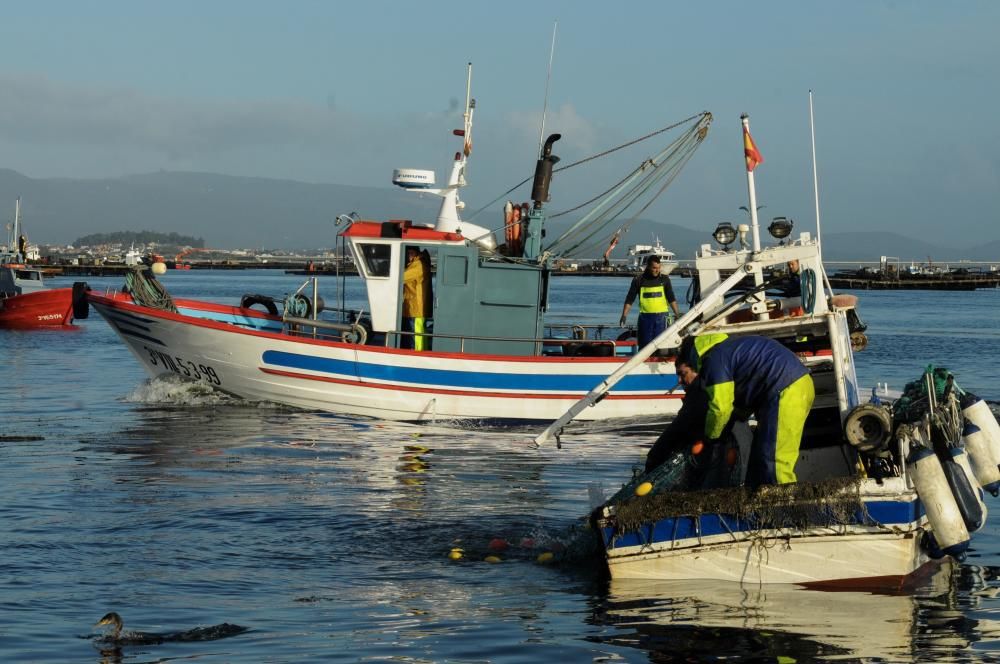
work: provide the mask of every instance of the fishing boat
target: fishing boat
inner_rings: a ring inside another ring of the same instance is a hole
[[[641,271],[645,268],[646,262],[650,256],[656,256],[660,259],[661,269],[661,274],[668,275],[678,266],[675,253],[665,248],[658,237],[656,237],[653,244],[636,244],[631,247],[628,252],[629,261],[628,265],[631,270],[636,271]]]
[[[61,326],[71,324],[74,316],[74,299],[82,302],[84,285],[80,284],[65,288],[48,288],[44,282],[42,270],[27,264],[27,251],[26,240],[21,231],[20,197],[16,202],[14,220],[10,230],[7,246],[0,251],[0,328],[28,328]]]
[[[720,443],[678,442],[665,463],[636,475],[590,516],[612,578],[672,581],[698,579],[747,583],[898,587],[947,560],[964,557],[973,533],[986,523],[985,491],[996,495],[1000,486],[1000,426],[984,401],[962,391],[947,370],[928,371],[910,385],[898,401],[874,394],[866,399],[857,383],[854,354],[868,345],[854,296],[836,295],[826,285],[818,239],[805,232],[791,239],[791,223],[770,226],[776,244],[762,247],[756,215],[751,211],[753,232],[721,223],[714,235],[719,246],[702,245],[694,264],[701,301],[536,437],[536,443],[563,442],[563,426],[602,398],[647,355],[657,351],[676,352],[684,338],[703,334],[756,335],[775,339],[797,355],[810,374],[816,390],[795,467],[796,483],[750,489],[744,486],[752,436],[749,424],[739,421]],[[799,264],[799,296],[787,299],[770,293],[781,291],[764,277],[796,260]],[[753,170],[748,160],[749,209],[756,212]],[[748,117],[743,117],[744,136],[749,136]]]
[[[339,297],[320,297],[317,279],[307,280],[298,291],[282,299],[248,293],[239,306],[171,298],[146,271],[134,271],[125,291],[89,294],[89,303],[105,318],[151,376],[177,375],[247,399],[276,402],[298,407],[405,421],[467,420],[503,423],[551,421],[635,352],[635,340],[619,340],[623,329],[616,325],[556,325],[546,322],[551,264],[588,241],[635,205],[647,203],[639,194],[658,195],[706,136],[712,115],[702,112],[672,126],[682,134],[620,182],[615,197],[597,204],[560,237],[546,241],[544,230],[558,134],[548,136],[536,161],[530,202],[505,205],[494,230],[463,219],[459,189],[466,185],[466,166],[471,155],[474,103],[467,81],[463,127],[452,132],[461,140],[445,187],[436,187],[434,171],[406,168],[394,170],[392,182],[401,188],[441,198],[437,219],[428,224],[409,220],[365,221],[352,214],[339,216],[341,255],[350,255],[367,289],[367,311],[331,306]],[[619,386],[581,419],[664,418],[677,412],[680,402],[673,365],[654,357],[634,367]],[[404,286],[408,248],[425,257],[434,274],[428,326],[418,332],[404,329]],[[413,349],[418,336],[425,349]]]

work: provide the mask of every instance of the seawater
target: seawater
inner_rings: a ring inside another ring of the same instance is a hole
[[[748,587],[708,583],[609,582],[581,524],[592,506],[627,480],[658,432],[647,428],[580,427],[564,437],[563,449],[532,446],[533,429],[507,431],[401,424],[249,403],[169,380],[152,381],[97,314],[73,330],[0,331],[0,360],[4,401],[0,422],[0,661],[25,662],[198,660],[203,662],[398,661],[406,662],[671,661],[1000,661],[1000,501],[988,500],[995,512],[975,538],[973,552],[950,576],[910,594],[822,593],[787,587]],[[897,390],[931,364],[951,368],[961,386],[993,401],[1000,399],[996,370],[1000,356],[1000,290],[965,292],[857,292],[871,345],[857,356],[861,384],[887,383]],[[171,272],[162,279],[174,295],[236,302],[244,292],[284,296],[305,279],[263,270]],[[628,281],[615,278],[556,277],[552,282],[551,322],[617,322]],[[122,615],[126,629],[166,632],[230,622],[250,630],[225,640],[169,643],[101,651],[93,624],[112,609]],[[347,306],[364,307],[361,285],[352,278],[342,296]],[[334,277],[323,277],[320,288],[328,303],[339,302]],[[119,287],[120,279],[90,279],[94,289]],[[555,553],[555,563],[538,563],[542,552]],[[494,552],[495,539],[511,543],[509,549]],[[452,548],[464,549],[462,560],[449,560]],[[683,302],[686,280],[673,280]]]

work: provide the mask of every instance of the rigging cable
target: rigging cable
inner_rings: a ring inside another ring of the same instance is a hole
[[[558,173],[605,156],[634,145],[671,130],[684,125],[696,119],[711,118],[711,114],[705,111],[649,133],[620,145],[603,151],[553,170],[553,174]],[[466,220],[471,221],[484,211],[522,186],[533,179],[534,175],[532,174],[472,213]]]

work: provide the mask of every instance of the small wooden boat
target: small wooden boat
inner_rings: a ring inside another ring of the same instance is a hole
[[[659,348],[669,352],[690,336],[763,337],[787,347],[807,368],[816,389],[794,467],[797,481],[775,486],[746,487],[746,470],[752,447],[748,413],[732,418],[732,433],[716,442],[673,438],[666,462],[635,476],[591,515],[590,523],[599,540],[612,578],[673,582],[697,579],[752,584],[802,584],[818,587],[901,587],[944,564],[965,558],[973,534],[986,524],[984,493],[1000,494],[1000,425],[984,402],[958,388],[947,369],[928,370],[894,402],[874,393],[866,402],[857,381],[854,353],[868,346],[852,295],[835,295],[825,284],[819,241],[806,233],[791,239],[789,226],[769,230],[778,243],[762,246],[756,216],[753,212],[753,242],[729,248],[738,235],[728,224],[716,229],[717,250],[704,244],[694,263],[701,300],[535,439],[539,444],[558,439],[564,425],[599,401],[626,375]],[[798,265],[801,288],[796,298],[771,298],[765,273],[784,265]],[[753,173],[748,159],[749,210],[755,210]],[[735,407],[752,411],[755,405],[734,399]],[[740,281],[752,280],[750,292]]]

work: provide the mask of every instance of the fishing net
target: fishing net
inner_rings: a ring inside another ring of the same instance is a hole
[[[754,530],[785,528],[799,529],[850,524],[865,520],[866,513],[859,489],[860,477],[843,477],[814,482],[804,482],[751,489],[744,486],[694,491],[670,491],[639,496],[627,493],[625,488],[606,504],[614,507],[612,523],[616,535],[634,531],[644,525],[667,518],[711,514],[726,515],[748,524]]]
[[[893,405],[894,420],[898,423],[903,422],[914,422],[920,420],[930,409],[927,375],[930,374],[933,380],[935,395],[935,403],[945,403],[948,392],[953,392],[959,399],[966,394],[958,385],[950,371],[946,368],[929,365],[922,376],[918,379],[906,384],[901,396]]]
[[[142,267],[130,270],[125,276],[125,285],[123,290],[131,295],[133,300],[137,305],[164,310],[176,313],[178,311],[170,295],[163,286],[146,268]]]

